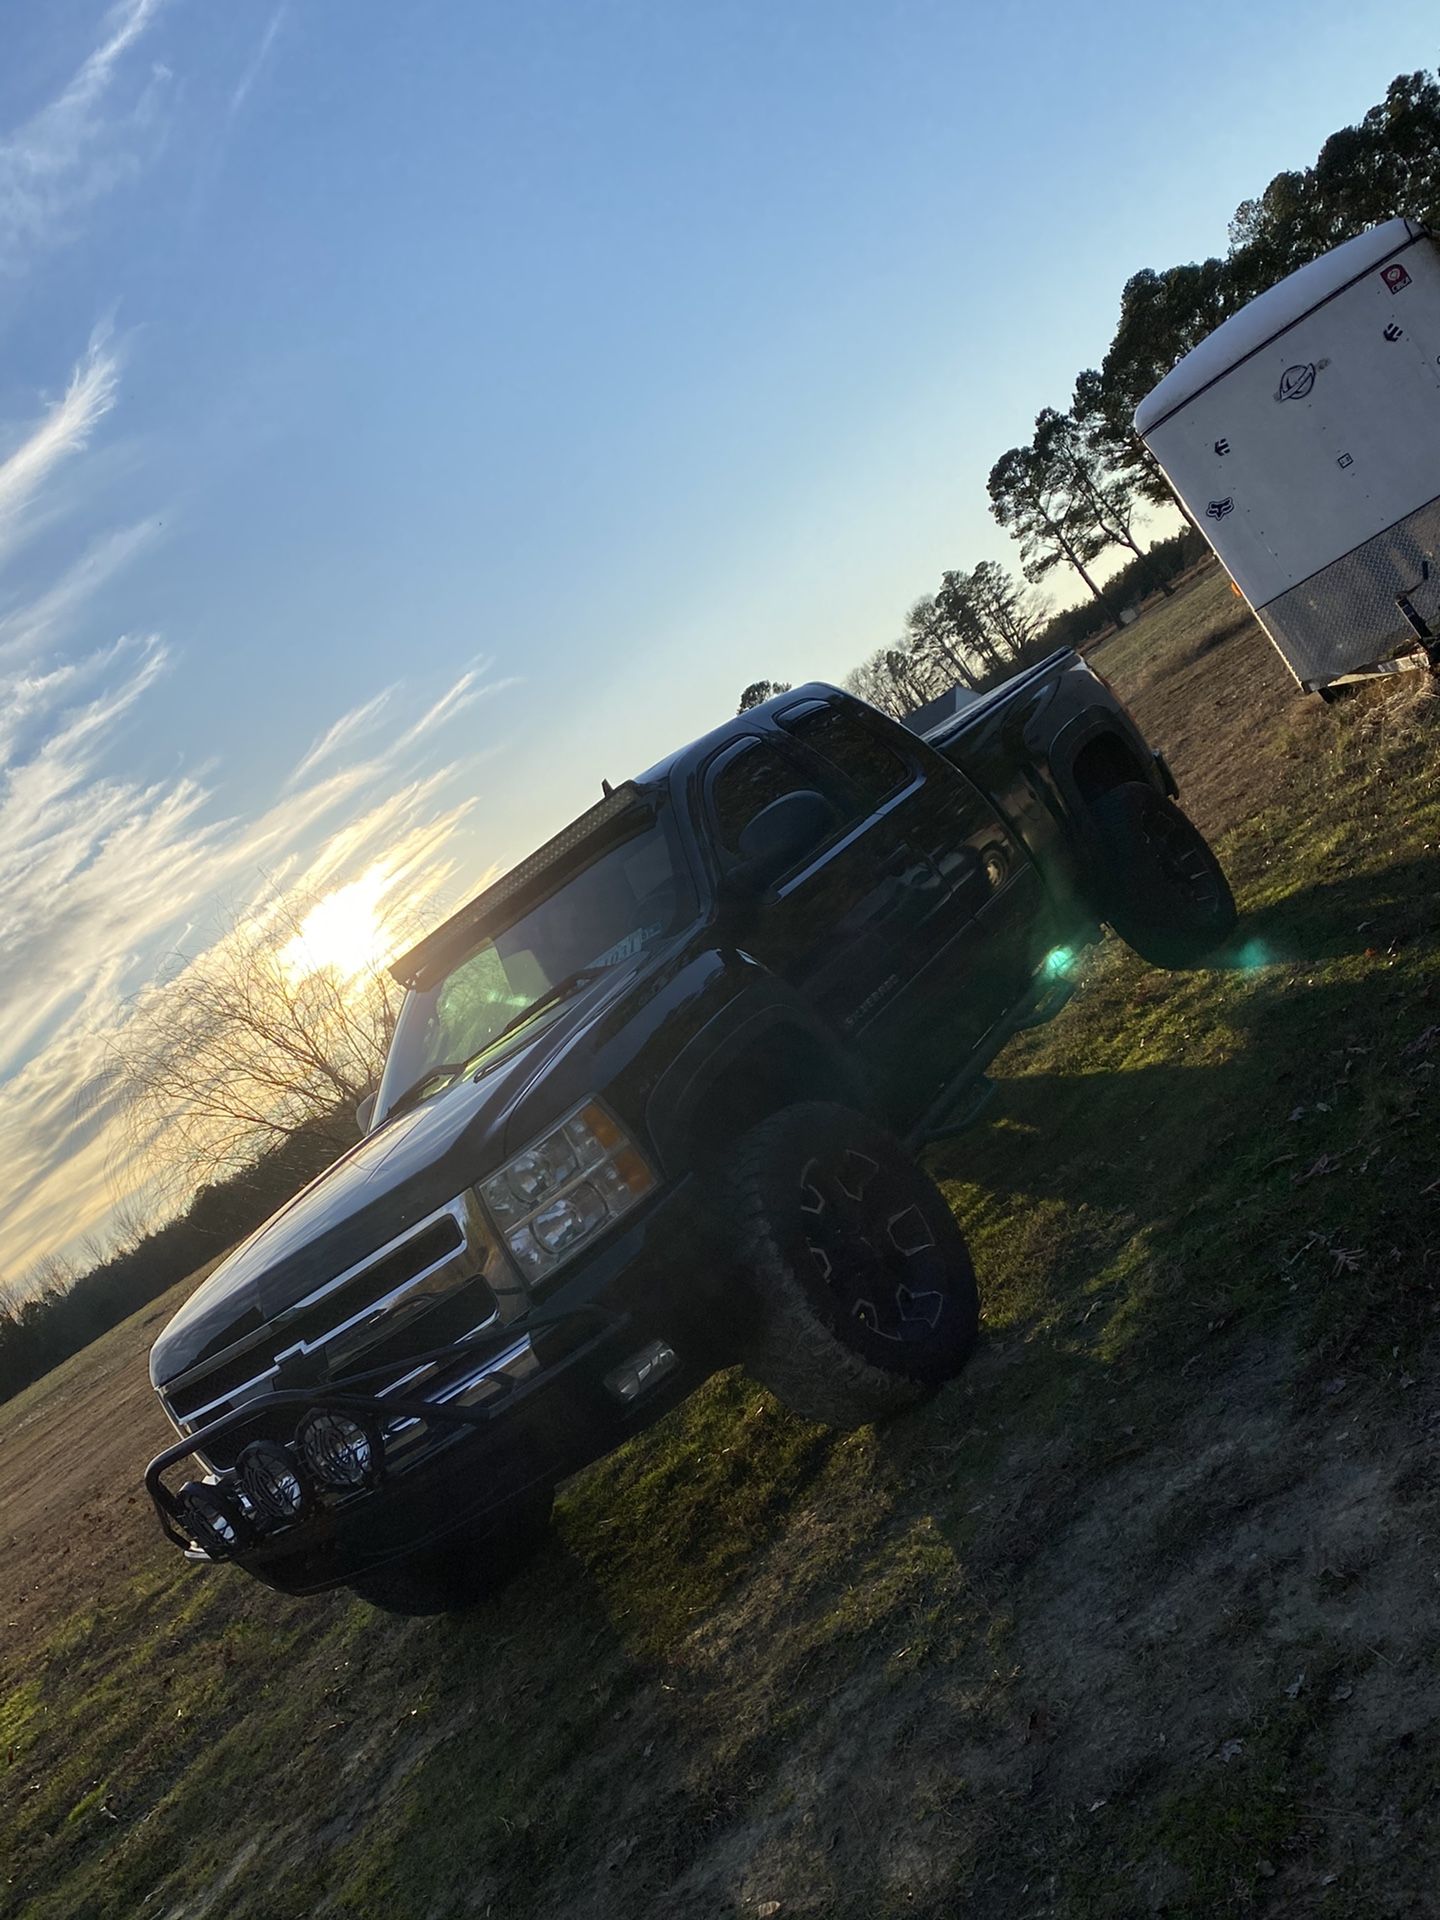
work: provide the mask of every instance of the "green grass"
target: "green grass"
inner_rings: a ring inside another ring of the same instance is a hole
[[[1280,1654],[1260,1647],[1283,1596],[1277,1584],[1210,1588],[1212,1659],[1237,1662],[1249,1693],[1216,1706],[1208,1747],[1140,1750],[1130,1729],[1094,1747],[1101,1708],[1053,1651],[1063,1543],[1077,1583],[1112,1580],[1103,1608],[1136,1616],[1302,1472],[1305,1452],[1240,1454],[1169,1496],[1175,1434],[1253,1377],[1297,1433],[1332,1375],[1363,1382],[1377,1432],[1434,1358],[1440,1224],[1415,1198],[1434,1178],[1440,1036],[1435,701],[1394,696],[1336,711],[1285,795],[1262,795],[1221,847],[1246,917],[1226,965],[1165,976],[1110,943],[1085,959],[1083,992],[1053,1027],[1018,1041],[1001,1060],[998,1118],[931,1161],[971,1238],[984,1285],[987,1349],[968,1380],[889,1429],[837,1439],[793,1420],[737,1376],[726,1376],[565,1491],[553,1546],[503,1597],[467,1619],[393,1623],[339,1597],[303,1604],[157,1556],[100,1610],[66,1621],[0,1711],[10,1909],[35,1920],[162,1914],[371,1916],[746,1913],[777,1897],[787,1913],[1240,1914],[1264,1907],[1322,1844],[1337,1732],[1336,1677],[1385,1667],[1338,1633]],[[1105,1687],[1132,1683],[1129,1729],[1153,1692],[1190,1684],[1163,1636],[1099,1670]],[[1334,1895],[1306,1882],[1320,1912],[1383,1911],[1362,1862]],[[1430,1754],[1387,1782],[1428,1841]],[[1114,1567],[1084,1537],[1150,1499]],[[1147,647],[1196,645],[1183,613],[1149,617]],[[1080,1615],[1074,1662],[1093,1661],[1109,1627],[1107,1611]],[[1368,1578],[1362,1559],[1327,1578],[1347,1600]]]

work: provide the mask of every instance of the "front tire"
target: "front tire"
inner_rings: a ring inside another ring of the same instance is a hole
[[[1199,829],[1176,804],[1142,781],[1117,785],[1094,802],[1093,817],[1100,848],[1098,909],[1115,931],[1140,957],[1167,969],[1196,965],[1229,937],[1237,923],[1236,905],[1223,869]]]
[[[548,1492],[481,1537],[467,1537],[358,1573],[346,1583],[351,1591],[377,1609],[400,1616],[419,1617],[471,1610],[503,1587],[538,1552],[547,1535],[554,1495]]]
[[[739,1261],[753,1281],[755,1321],[743,1355],[747,1372],[801,1418],[848,1430],[894,1413],[958,1373],[977,1342],[979,1305],[975,1277],[965,1240],[944,1197],[890,1134],[860,1114],[834,1104],[814,1102],[788,1107],[759,1124],[742,1140],[727,1187]]]

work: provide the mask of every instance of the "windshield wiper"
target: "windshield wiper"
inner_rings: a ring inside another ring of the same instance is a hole
[[[545,990],[540,996],[518,1012],[473,1054],[460,1061],[436,1063],[411,1082],[387,1107],[385,1119],[392,1117],[417,1098],[431,1082],[443,1080],[446,1086],[451,1084],[511,1032],[557,1002],[567,997],[611,969],[602,965],[591,965],[580,968]]]
[[[420,1095],[423,1089],[433,1081],[443,1078],[448,1086],[471,1064],[470,1058],[462,1061],[438,1063],[428,1068],[405,1088],[387,1107],[385,1118],[392,1117]]]
[[[577,969],[547,989],[534,1001],[514,1015],[486,1044],[487,1051],[508,1034],[552,1005],[572,994],[611,969],[603,965],[589,965]]]

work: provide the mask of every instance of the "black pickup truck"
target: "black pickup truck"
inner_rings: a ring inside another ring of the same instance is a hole
[[[977,1283],[958,1224],[915,1156],[977,1117],[989,1062],[1016,1031],[1054,1013],[1072,991],[1069,959],[1107,924],[1155,964],[1190,965],[1230,935],[1236,913],[1221,867],[1176,802],[1172,776],[1101,678],[1069,652],[1019,675],[923,738],[828,685],[806,685],[747,712],[623,785],[429,935],[393,968],[405,992],[382,1081],[360,1112],[363,1140],[224,1261],[158,1337],[151,1378],[181,1438],[150,1464],[146,1481],[167,1536],[196,1559],[230,1562],[291,1593],[348,1585],[382,1608],[418,1613],[466,1604],[503,1578],[543,1532],[557,1482],[651,1422],[718,1368],[739,1362],[803,1417],[848,1426],[883,1415],[958,1372],[978,1333]]]

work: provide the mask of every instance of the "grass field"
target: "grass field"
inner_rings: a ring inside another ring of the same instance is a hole
[[[1405,1915],[1435,1911],[1440,1851],[1440,1244],[1437,701],[1423,685],[1329,709],[1301,701],[1224,580],[1206,573],[1095,656],[1170,760],[1233,877],[1244,920],[1233,949],[1206,971],[1162,975],[1107,942],[1062,1018],[1002,1055],[994,1120],[932,1161],[973,1241],[986,1307],[983,1352],[962,1381],[890,1428],[839,1439],[795,1421],[733,1374],[564,1490],[553,1544],[502,1598],[464,1619],[396,1623],[342,1598],[291,1604],[231,1574],[189,1568],[161,1542],[135,1490],[160,1422],[144,1388],[143,1355],[164,1301],[0,1410],[6,1910],[38,1920],[460,1916],[1024,1916]]]

